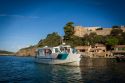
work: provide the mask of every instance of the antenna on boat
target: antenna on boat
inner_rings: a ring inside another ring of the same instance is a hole
[[[64,41],[62,44],[63,45],[65,45]]]
[[[49,46],[44,46],[47,47]]]
[[[62,40],[64,40],[64,36],[61,36],[60,41],[61,46],[62,45],[66,45],[66,43]]]
[[[63,36],[61,36],[60,44],[63,44]]]

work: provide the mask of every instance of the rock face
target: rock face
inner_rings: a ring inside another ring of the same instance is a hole
[[[31,46],[29,47],[20,49],[16,54],[18,56],[35,56],[36,52],[36,46]]]

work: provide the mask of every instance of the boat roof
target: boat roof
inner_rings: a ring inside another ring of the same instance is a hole
[[[37,49],[37,50],[42,49],[40,50],[45,49],[51,49],[55,48],[66,47],[70,48],[72,46],[68,45],[61,45],[54,47],[49,47],[47,46],[40,48]]]
[[[60,45],[60,47],[72,47],[69,45]]]
[[[44,46],[46,47],[38,48],[38,50],[41,49],[52,49],[54,47],[52,47]]]

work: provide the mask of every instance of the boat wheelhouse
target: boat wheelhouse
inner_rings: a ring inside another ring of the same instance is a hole
[[[78,54],[78,53],[76,49],[75,48],[71,48],[71,46],[69,45],[59,45],[61,46],[52,47],[48,47],[46,46],[42,48],[39,48],[37,49],[36,62],[40,63],[49,64],[53,64],[64,65],[79,66],[80,64],[81,57],[80,56],[82,55]]]

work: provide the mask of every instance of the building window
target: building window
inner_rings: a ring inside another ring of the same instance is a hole
[[[94,50],[93,50],[89,52],[94,52]]]
[[[82,49],[78,51],[82,52],[86,52],[85,51],[84,49]]]
[[[106,54],[106,58],[108,55],[109,54]]]

